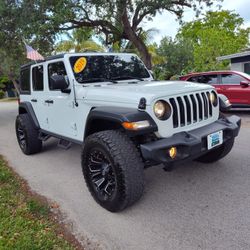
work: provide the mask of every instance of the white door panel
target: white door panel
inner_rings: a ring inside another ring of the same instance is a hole
[[[73,96],[71,95],[64,96],[64,93],[55,92],[54,95],[49,95],[49,100],[53,100],[53,104],[49,104],[47,113],[49,118],[49,125],[50,123],[49,131],[56,134],[80,141],[83,141],[84,132],[85,124],[88,114],[91,108],[82,101],[78,101],[78,107],[76,107],[73,100],[74,100]]]
[[[72,89],[70,93],[63,93],[59,90],[51,90],[50,91],[48,87],[48,92],[44,101],[47,101],[48,103],[46,114],[48,117],[49,127],[48,131],[55,134],[59,135],[79,141],[83,141],[84,131],[85,125],[85,121],[88,115],[90,108],[88,105],[85,105],[83,100],[78,100],[78,106],[75,105],[74,101],[74,97],[73,82],[71,81],[68,88]],[[47,77],[52,71],[55,73],[52,63],[48,63],[47,72]],[[58,72],[60,75],[63,70],[66,74],[66,69],[64,69]],[[62,61],[52,62],[59,65]]]
[[[36,65],[31,68],[31,97],[30,101],[34,110],[35,113],[40,126],[40,128],[47,130],[49,127],[47,112],[47,107],[48,105],[44,103],[44,99],[46,95],[47,91],[46,85],[44,80],[45,78],[44,66],[40,65]],[[38,67],[42,68],[43,66],[43,74],[42,74],[39,76],[44,78],[39,80],[43,81],[43,89],[41,89],[37,90],[35,86],[37,81],[35,78],[36,78],[33,73],[33,69],[37,69]]]

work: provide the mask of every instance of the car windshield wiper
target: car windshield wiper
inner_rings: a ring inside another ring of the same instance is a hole
[[[123,75],[125,76],[119,76],[111,78],[113,80],[122,80],[133,79],[141,81],[144,81],[144,79],[139,77],[127,76]]]
[[[115,84],[116,83],[118,82],[112,79],[105,78],[99,77],[101,78],[93,78],[82,80],[81,79],[80,83],[87,83],[102,82],[111,82]]]

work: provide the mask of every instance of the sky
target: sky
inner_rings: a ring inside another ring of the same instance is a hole
[[[144,25],[143,25],[146,30],[151,28],[155,28],[159,31],[158,32],[154,34],[152,38],[154,42],[155,42],[159,43],[162,38],[162,37],[166,36],[175,37],[176,34],[179,27],[179,22],[176,20],[176,16],[167,12],[165,12],[161,14],[158,14],[154,17],[152,21],[144,23]],[[244,27],[250,27],[249,3],[249,0],[224,0],[221,4],[223,10],[233,10],[237,13],[243,18],[244,18],[245,23]],[[195,14],[192,10],[188,9],[184,11],[183,21],[192,21],[196,19]],[[218,10],[217,6],[218,2],[213,5],[212,10]],[[207,7],[206,10],[210,10]]]

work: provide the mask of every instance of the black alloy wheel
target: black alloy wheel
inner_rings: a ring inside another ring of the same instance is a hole
[[[96,147],[91,149],[87,158],[87,164],[88,168],[87,169],[89,177],[89,181],[91,182],[93,189],[100,200],[105,201],[112,198],[116,188],[116,179],[112,164],[108,157],[108,155],[101,149]]]
[[[39,133],[38,129],[35,128],[29,115],[30,114],[24,113],[26,114],[21,114],[17,116],[16,121],[16,134],[17,140],[21,149],[24,154],[28,155],[37,153],[41,151],[42,147],[42,142],[39,138]]]
[[[21,124],[19,123],[17,126],[16,130],[17,136],[18,141],[21,149],[24,151],[25,151],[27,145],[26,142],[26,137],[25,132]]]

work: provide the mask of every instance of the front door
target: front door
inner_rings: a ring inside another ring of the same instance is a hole
[[[69,71],[68,73],[63,61],[55,61],[47,63],[48,92],[47,99],[44,101],[47,105],[47,112],[49,120],[49,129],[48,131],[56,135],[72,139],[76,141],[82,142],[83,140],[85,121],[89,111],[90,107],[86,105],[84,100],[78,100],[77,103],[79,105],[75,105],[74,96],[77,91],[78,90],[74,91],[73,86],[73,81],[68,80],[73,78],[69,76]],[[63,75],[68,82],[68,88],[70,91],[70,93],[64,93],[60,90],[52,90],[51,84],[50,77],[54,75]],[[77,86],[76,88],[83,90],[82,86]]]
[[[72,93],[64,93],[60,90],[55,90],[51,88],[51,84],[50,77],[54,75],[63,75],[68,80],[66,69],[63,61],[55,61],[53,62],[48,62],[47,65],[47,71],[46,69],[47,74],[48,90],[46,100],[44,100],[44,104],[47,105],[47,111],[49,123],[49,129],[48,131],[54,134],[59,135],[66,137],[71,137],[75,134],[74,129],[70,128],[70,125],[72,117],[72,112],[74,108],[73,105],[73,98]]]
[[[223,92],[222,93],[227,96],[231,103],[234,104],[239,105],[243,105],[250,104],[249,100],[250,98],[250,87],[245,87],[240,85],[240,82],[244,81],[248,81],[243,77],[237,74],[231,73],[227,73],[225,74],[221,74],[221,84],[223,88]]]

